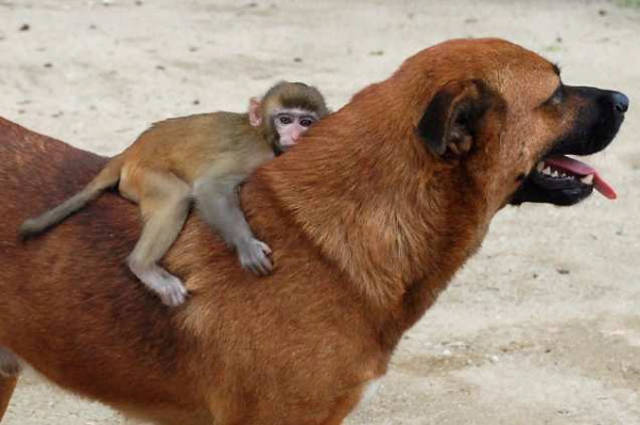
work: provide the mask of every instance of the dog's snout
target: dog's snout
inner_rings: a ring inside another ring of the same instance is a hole
[[[628,110],[629,104],[629,100],[627,96],[622,93],[613,91],[615,92],[611,92],[611,101],[616,112],[620,113],[624,113]]]
[[[614,113],[619,114],[624,114],[628,109],[629,105],[629,101],[628,97],[624,94],[620,92],[614,91],[605,91],[604,95],[600,99],[601,104],[607,108],[613,110]]]

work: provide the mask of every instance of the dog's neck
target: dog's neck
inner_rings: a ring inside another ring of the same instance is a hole
[[[354,111],[363,110],[361,106],[347,107],[317,124],[308,133],[300,145],[258,171],[259,178],[265,182],[280,208],[287,210],[293,216],[297,226],[320,249],[324,256],[348,276],[356,289],[380,318],[382,339],[393,347],[402,333],[420,318],[459,267],[477,248],[484,233],[477,230],[486,226],[486,211],[484,206],[468,202],[476,197],[464,195],[469,190],[473,190],[457,171],[419,150],[425,148],[414,141],[413,128],[376,128],[369,125],[365,128],[360,124],[375,122],[356,115]]]

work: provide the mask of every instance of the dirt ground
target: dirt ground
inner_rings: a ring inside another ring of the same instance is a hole
[[[48,0],[0,1],[0,115],[80,147],[104,154],[116,154],[151,122],[172,116],[222,109],[243,111],[250,96],[258,95],[278,79],[304,80],[319,86],[335,110],[366,84],[386,78],[406,57],[437,42],[454,37],[498,36],[515,41],[560,63],[565,82],[619,89],[631,97],[631,109],[616,141],[607,152],[589,159],[617,190],[620,198],[612,202],[597,194],[580,205],[568,209],[531,205],[503,210],[496,218],[482,249],[456,277],[434,308],[405,336],[375,398],[347,420],[348,425],[435,424],[513,425],[538,424],[640,425],[640,227],[638,222],[640,173],[640,112],[635,100],[640,99],[640,9],[602,1],[374,1],[354,0],[292,1]],[[78,398],[53,387],[28,370],[18,387],[3,425],[119,425],[127,422],[122,416],[99,404]]]

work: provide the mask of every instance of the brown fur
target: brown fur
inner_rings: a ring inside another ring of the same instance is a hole
[[[103,169],[80,191],[61,203],[36,217],[25,220],[20,227],[20,234],[26,238],[40,233],[62,221],[110,188],[116,187],[124,197],[139,204],[144,224],[143,231],[127,261],[132,272],[167,305],[175,306],[185,301],[186,290],[179,279],[157,265],[179,234],[188,215],[190,205],[194,203],[205,219],[237,253],[242,266],[258,274],[268,274],[273,267],[267,256],[270,250],[266,244],[255,239],[240,209],[236,191],[238,185],[260,165],[271,159],[293,141],[291,131],[308,129],[295,123],[288,129],[284,126],[277,129],[273,124],[274,117],[288,108],[312,108],[305,111],[319,120],[328,113],[322,96],[318,90],[303,83],[290,83],[283,81],[271,87],[261,101],[251,100],[249,114],[219,112],[169,119],[156,123],[137,138],[133,144],[107,162]]]
[[[0,422],[8,406],[9,402],[14,390],[17,383],[17,377],[6,377],[0,376]]]
[[[558,81],[551,64],[531,52],[501,40],[457,40],[434,46],[407,60],[393,76],[358,93],[347,106],[312,127],[299,145],[257,171],[241,191],[245,213],[258,237],[270,243],[276,266],[274,275],[259,279],[241,270],[234,257],[204,224],[192,216],[164,261],[166,268],[183,277],[193,297],[178,309],[167,308],[135,282],[122,262],[135,243],[139,227],[136,208],[117,196],[105,196],[41,238],[22,244],[17,237],[18,224],[29,214],[61,200],[79,188],[105,164],[105,159],[0,120],[0,193],[5,200],[0,217],[0,346],[6,346],[58,385],[162,424],[283,425],[340,424],[358,401],[367,382],[384,374],[401,335],[420,318],[464,261],[478,248],[493,217],[517,186],[517,176],[526,173],[572,119],[570,111],[560,118],[536,113],[534,108],[551,94]],[[450,81],[481,79],[490,90],[488,111],[468,156],[443,160],[431,154],[416,133],[416,125],[436,92]]]

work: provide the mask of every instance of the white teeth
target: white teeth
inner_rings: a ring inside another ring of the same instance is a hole
[[[543,163],[542,161],[538,163],[536,168],[538,172],[542,172],[544,168],[544,161]]]
[[[558,171],[554,170],[552,174],[551,173],[552,177],[557,177],[559,176]]]
[[[551,169],[548,165],[547,167],[543,169],[542,173],[545,174],[551,175]]]
[[[593,183],[593,174],[590,174],[580,179],[581,182],[588,185],[592,185]]]
[[[568,177],[567,176],[567,174],[563,172],[561,172],[560,176],[564,178]]]

